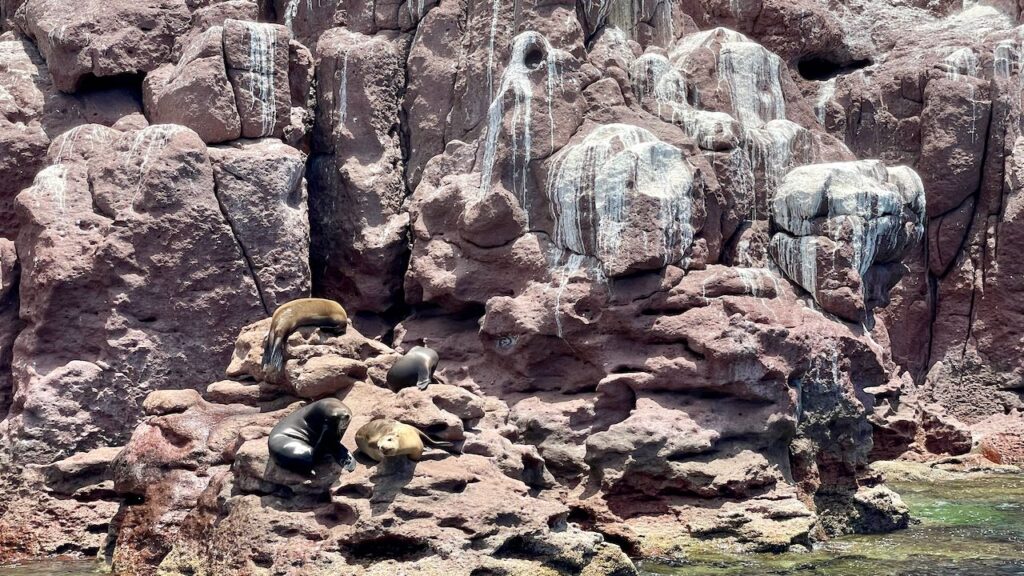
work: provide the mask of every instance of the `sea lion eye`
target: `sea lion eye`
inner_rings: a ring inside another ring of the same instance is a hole
[[[500,349],[508,349],[512,348],[515,344],[517,339],[514,336],[506,335],[499,338],[497,342],[497,347]]]

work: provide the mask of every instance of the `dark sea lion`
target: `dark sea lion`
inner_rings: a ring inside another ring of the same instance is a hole
[[[274,314],[267,334],[264,341],[264,350],[262,360],[262,368],[270,374],[277,374],[283,371],[285,359],[285,344],[290,333],[300,326],[316,326],[324,328],[334,328],[343,333],[348,321],[347,314],[340,304],[332,300],[315,298],[304,298],[291,301],[278,307]]]
[[[437,352],[430,348],[421,346],[416,346],[411,349],[401,358],[392,365],[387,374],[386,380],[389,388],[394,391],[409,387],[415,386],[422,390],[426,389],[432,382],[444,383],[439,378],[435,377],[434,372],[437,366],[439,359]]]
[[[327,398],[309,404],[291,413],[280,420],[271,431],[268,441],[271,457],[281,467],[300,474],[313,475],[316,462],[329,455],[351,472],[354,468],[354,461],[351,454],[342,444],[341,440],[351,420],[352,413],[347,406],[336,398]]]
[[[356,432],[356,443],[359,450],[374,460],[380,462],[385,458],[404,455],[408,456],[410,460],[419,461],[421,457],[425,446],[436,448],[451,449],[453,444],[435,440],[413,426],[390,419],[374,419],[363,426]]]

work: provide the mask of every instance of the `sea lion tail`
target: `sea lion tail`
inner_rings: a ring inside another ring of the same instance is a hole
[[[424,445],[433,448],[442,449],[453,454],[461,454],[461,450],[458,450],[453,443],[445,441],[437,440],[428,435],[421,430],[416,429]]]
[[[284,364],[284,339],[270,331],[265,338],[264,349],[262,360],[262,367],[265,371],[273,373],[279,373],[283,370]]]

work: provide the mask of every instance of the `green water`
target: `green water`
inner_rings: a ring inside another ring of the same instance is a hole
[[[679,576],[801,575],[844,576],[989,576],[1024,575],[1024,475],[1008,475],[934,483],[894,483],[890,486],[899,493],[920,523],[905,530],[883,535],[864,535],[843,537],[821,545],[811,552],[774,555],[753,554],[741,555],[702,553],[675,567],[645,563],[642,568],[644,574]]]
[[[20,563],[15,565],[0,565],[0,576],[93,576],[106,573],[102,570],[102,564],[96,561],[82,560],[43,560]]]
[[[702,553],[675,567],[645,563],[640,567],[645,575],[696,576],[816,575],[836,576],[1024,576],[1024,474],[931,483],[891,483],[921,522],[906,530],[884,535],[842,537],[822,545],[810,552],[777,555],[757,554],[737,555]],[[100,565],[87,561],[46,561],[0,567],[0,576],[85,576],[99,573]]]

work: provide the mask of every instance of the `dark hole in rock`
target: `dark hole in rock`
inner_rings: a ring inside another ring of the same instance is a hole
[[[520,518],[515,514],[506,512],[502,512],[497,515],[494,520],[494,523],[500,526],[507,527],[512,527],[520,525],[522,523]]]
[[[641,552],[638,542],[634,541],[622,536],[613,534],[602,533],[603,534],[605,541],[618,546],[629,556],[639,556]]]
[[[522,557],[529,558],[533,556],[529,549],[528,543],[524,537],[517,535],[505,541],[495,552],[493,556],[496,558],[511,558]]]
[[[596,519],[592,511],[578,506],[571,506],[567,520],[572,523],[576,523],[585,527],[593,524]]]
[[[141,105],[142,99],[142,84],[145,77],[145,73],[126,73],[110,76],[96,76],[92,74],[86,74],[79,80],[75,91],[76,95],[83,96],[95,94],[97,98],[103,98],[103,93],[114,92],[119,92],[128,94]]]
[[[833,60],[827,57],[815,55],[806,57],[800,60],[797,65],[799,73],[804,79],[818,81],[822,81],[866,67],[874,63],[869,59],[857,60],[841,62]]]
[[[531,71],[539,69],[543,63],[546,55],[542,49],[538,47],[534,47],[528,50],[524,58],[524,64]]]
[[[354,508],[346,504],[340,503],[332,503],[332,504],[317,511],[314,516],[318,523],[330,528],[343,524],[354,524],[358,517],[358,514]]]
[[[404,561],[411,561],[426,556],[429,551],[429,546],[423,541],[398,535],[387,535],[352,544],[349,550],[351,556],[358,559],[377,560],[383,560],[390,559]]]
[[[261,551],[256,551],[252,556],[252,562],[257,566],[261,568],[270,568],[273,564],[273,559],[269,552]]]
[[[437,423],[426,427],[425,432],[429,435],[436,435],[446,431],[448,429],[448,425],[444,423]]]

